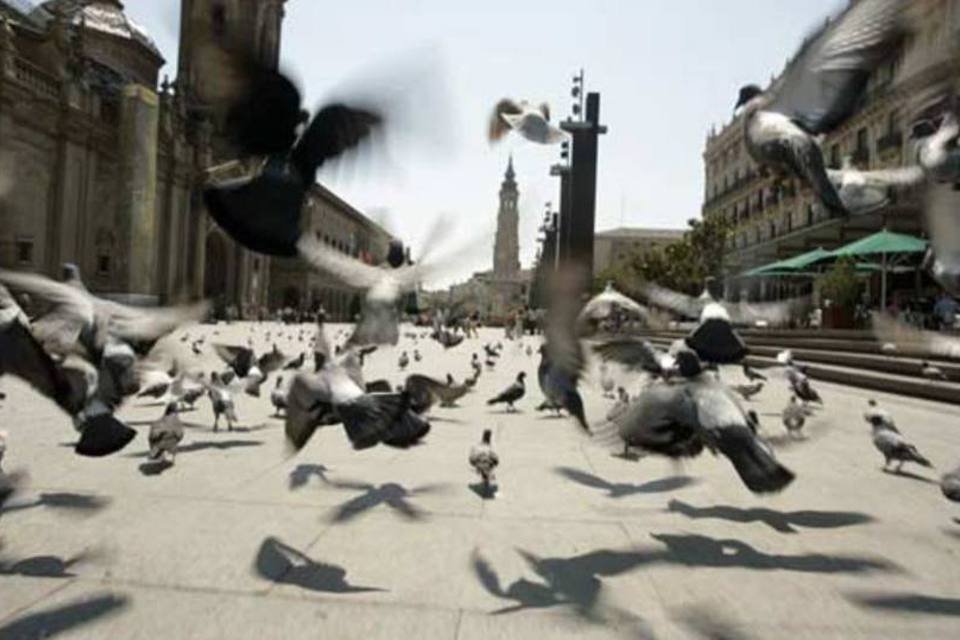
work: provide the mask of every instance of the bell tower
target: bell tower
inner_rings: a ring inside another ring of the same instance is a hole
[[[519,219],[518,204],[519,194],[511,155],[500,192],[500,203],[494,249],[494,277],[500,279],[508,279],[516,275],[520,270],[518,234]]]
[[[184,93],[192,104],[201,83],[215,77],[217,71],[205,65],[210,61],[201,59],[205,54],[200,30],[211,35],[215,44],[217,39],[235,46],[242,46],[265,66],[269,68],[276,68],[279,62],[282,26],[285,0],[181,0],[181,25],[178,72],[178,89]]]

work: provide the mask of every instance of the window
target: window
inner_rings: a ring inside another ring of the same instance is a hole
[[[101,276],[106,276],[110,275],[111,263],[110,256],[106,255],[99,255],[97,259],[97,274]]]
[[[834,143],[830,147],[830,167],[835,169],[839,169],[841,165],[839,144]]]
[[[16,250],[17,262],[20,264],[32,264],[33,260],[33,241],[28,239],[16,241]]]

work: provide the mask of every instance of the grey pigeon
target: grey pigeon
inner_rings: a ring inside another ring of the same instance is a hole
[[[211,381],[208,387],[208,394],[211,400],[215,421],[213,427],[214,432],[218,431],[221,416],[224,416],[227,422],[228,430],[232,432],[234,424],[238,421],[233,397],[226,385],[216,371],[211,374]]]
[[[481,443],[472,447],[469,456],[469,463],[480,476],[485,495],[490,495],[491,491],[491,486],[495,481],[494,471],[499,464],[499,459],[491,444],[492,432],[488,429],[483,432]]]
[[[887,469],[892,461],[897,461],[896,471],[899,472],[905,462],[913,462],[926,467],[932,467],[931,462],[921,455],[915,446],[911,444],[894,428],[890,428],[889,422],[876,412],[869,410],[863,415],[867,422],[871,424],[873,444],[885,458],[884,469]]]
[[[756,435],[756,420],[739,403],[732,392],[701,367],[696,355],[690,348],[677,353],[679,367],[686,380],[678,384],[658,384],[648,387],[632,402],[628,411],[612,422],[621,440],[630,446],[673,458],[696,457],[706,448],[728,458],[745,485],[755,493],[779,492],[793,481],[794,474],[777,461],[770,446]]]
[[[167,405],[163,418],[152,424],[149,432],[148,441],[150,449],[148,457],[154,461],[169,461],[172,465],[176,455],[177,447],[184,437],[184,428],[179,419],[177,403],[173,402]]]
[[[524,101],[519,102],[505,98],[497,103],[490,118],[488,136],[490,142],[495,142],[500,140],[511,130],[530,142],[546,145],[552,145],[560,143],[568,138],[565,132],[551,124],[549,107],[545,103],[538,106],[534,106]]]
[[[525,382],[526,372],[520,372],[517,377],[514,383],[502,392],[487,402],[488,405],[507,404],[509,413],[516,411],[514,403],[520,400],[526,393]]]
[[[287,406],[287,389],[283,387],[284,380],[282,376],[278,376],[275,387],[271,392],[271,403],[274,408],[274,415],[279,416],[281,412],[286,410]]]
[[[790,400],[782,412],[782,421],[788,433],[792,437],[796,437],[800,435],[805,424],[806,419],[810,414],[810,410],[797,400],[797,396],[791,396]]]
[[[785,375],[793,393],[801,400],[805,402],[815,402],[822,405],[823,403],[817,391],[811,385],[808,377],[803,368],[790,364],[785,367]]]
[[[954,502],[960,502],[960,466],[945,474],[941,478],[940,486],[943,494],[946,498]]]
[[[618,338],[594,345],[593,350],[602,357],[613,360],[631,370],[639,370],[647,373],[654,377],[668,377],[672,372],[674,365],[672,356],[658,349],[647,340],[642,340],[628,337],[626,338]]]
[[[734,391],[743,397],[744,399],[749,401],[752,397],[762,391],[764,384],[761,380],[751,384],[733,385],[731,387]]]
[[[908,31],[907,11],[912,3],[901,0],[861,0],[850,4],[839,16],[828,22],[815,34],[806,40],[785,74],[765,92],[754,84],[742,88],[736,106],[743,109],[744,142],[749,155],[758,164],[783,176],[796,177],[813,189],[824,206],[835,215],[845,215],[848,210],[827,176],[822,153],[815,137],[837,130],[858,108],[873,71],[888,58],[889,51]]]
[[[401,371],[406,369],[410,362],[409,356],[406,351],[403,351],[398,361],[398,365]]]

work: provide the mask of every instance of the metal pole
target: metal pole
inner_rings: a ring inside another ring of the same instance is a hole
[[[882,257],[881,288],[881,312],[885,311],[887,307],[887,254],[883,252]]]

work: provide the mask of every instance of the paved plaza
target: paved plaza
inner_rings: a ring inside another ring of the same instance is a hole
[[[505,340],[501,361],[456,408],[433,408],[432,430],[421,447],[352,451],[341,427],[325,428],[296,456],[285,448],[282,420],[271,416],[268,381],[262,398],[238,397],[240,429],[213,433],[210,403],[205,399],[182,417],[188,429],[175,466],[158,474],[145,464],[147,426],[164,412],[158,401],[133,400],[119,415],[142,432],[123,452],[106,459],[80,459],[70,448],[76,436],[65,416],[13,378],[1,380],[0,427],[9,432],[5,471],[25,470],[30,481],[0,513],[0,637],[143,638],[354,638],[474,640],[484,638],[958,638],[960,628],[960,508],[944,500],[935,481],[960,460],[960,407],[818,383],[826,407],[809,423],[806,441],[789,442],[778,417],[787,400],[785,384],[772,383],[750,403],[797,480],[780,495],[760,497],[745,490],[727,460],[706,454],[681,466],[659,458],[624,459],[584,438],[571,421],[537,413],[537,340],[525,338],[535,354]],[[485,329],[479,338],[448,351],[425,339],[378,351],[367,361],[366,378],[403,382],[396,364],[400,350],[418,348],[424,359],[406,371],[466,377],[471,353],[503,333]],[[907,466],[902,476],[884,473],[862,416],[868,397],[876,397],[938,471]],[[477,480],[465,458],[486,427],[501,458],[498,495],[485,501],[472,486]],[[528,391],[514,415],[486,406],[486,400],[508,385],[520,370],[529,373]],[[601,396],[595,362],[583,386],[588,418],[600,423],[612,401]],[[253,324],[187,328],[191,336],[244,344]],[[277,345],[291,356],[307,347],[283,338]],[[209,349],[204,357],[209,370],[223,368]],[[741,383],[740,371],[729,369],[723,379]],[[640,381],[623,378],[633,392]],[[345,327],[331,325],[331,339]]]

